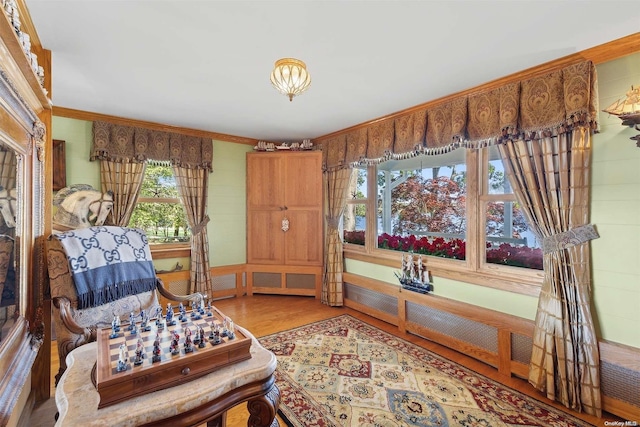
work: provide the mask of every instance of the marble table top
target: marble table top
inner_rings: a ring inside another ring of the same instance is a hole
[[[240,327],[235,327],[252,340],[250,351],[252,358],[239,362],[183,384],[137,397],[100,409],[98,407],[100,397],[91,380],[91,370],[97,359],[97,343],[95,342],[78,347],[68,354],[66,361],[68,367],[61,378],[56,389],[55,399],[59,414],[55,427],[70,426],[134,426],[164,419],[190,410],[212,401],[230,391],[247,384],[267,378],[275,371],[277,363],[275,355],[261,346],[252,334]]]

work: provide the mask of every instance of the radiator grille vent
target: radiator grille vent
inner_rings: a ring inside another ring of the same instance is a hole
[[[236,278],[235,274],[226,274],[228,275],[216,276],[212,276],[212,289],[215,291],[224,290],[235,289],[236,283]]]
[[[282,288],[282,275],[279,273],[255,272],[253,274],[253,286],[257,287],[261,287]]]
[[[601,361],[601,391],[606,396],[626,402],[635,406],[640,407],[640,372],[632,370],[609,363],[605,361]]]
[[[530,337],[517,334],[511,334],[511,359],[518,362],[525,364],[529,364],[530,363],[532,348],[532,338]]]
[[[344,286],[345,299],[351,300],[360,304],[365,305],[386,313],[396,316],[398,315],[398,303],[396,298],[367,289],[356,286],[352,284],[345,283]]]
[[[407,320],[421,325],[427,328],[440,333],[474,345],[497,354],[497,329],[456,315],[432,308],[420,305],[407,301],[406,311],[407,315]]]

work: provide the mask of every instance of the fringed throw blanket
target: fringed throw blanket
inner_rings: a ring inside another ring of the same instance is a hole
[[[78,298],[78,309],[93,307],[112,302],[124,297],[156,289],[157,281],[146,236],[142,230],[112,226],[98,226],[74,230],[54,235],[61,243],[67,255],[71,274],[74,282]]]

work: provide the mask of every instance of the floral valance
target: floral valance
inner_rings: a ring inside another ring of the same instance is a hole
[[[212,140],[183,134],[161,131],[138,127],[119,125],[101,121],[94,121],[93,126],[94,137],[90,155],[90,160],[108,160],[118,162],[144,162],[148,160],[163,161],[168,161],[173,165],[191,169],[202,168],[211,171],[213,151]]]
[[[535,139],[544,133],[561,133],[576,125],[596,127],[598,106],[596,70],[592,62],[586,61],[520,81],[507,83],[501,86],[458,96],[437,104],[413,108],[409,111],[315,141],[324,148],[324,169],[339,169],[359,164],[376,163],[393,158],[405,158],[421,154],[441,154],[460,147],[477,147],[500,143],[513,138]]]

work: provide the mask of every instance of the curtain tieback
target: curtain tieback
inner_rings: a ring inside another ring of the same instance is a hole
[[[192,235],[194,236],[200,233],[206,227],[210,220],[210,219],[207,214],[202,221],[194,227],[192,229]]]
[[[550,236],[544,237],[542,243],[544,255],[545,254],[560,250],[566,249],[600,237],[598,233],[592,224],[586,224],[588,225],[579,226],[565,232],[558,233]]]
[[[327,223],[328,227],[334,229],[338,229],[340,222],[340,217],[335,218],[327,215],[326,218]]]

